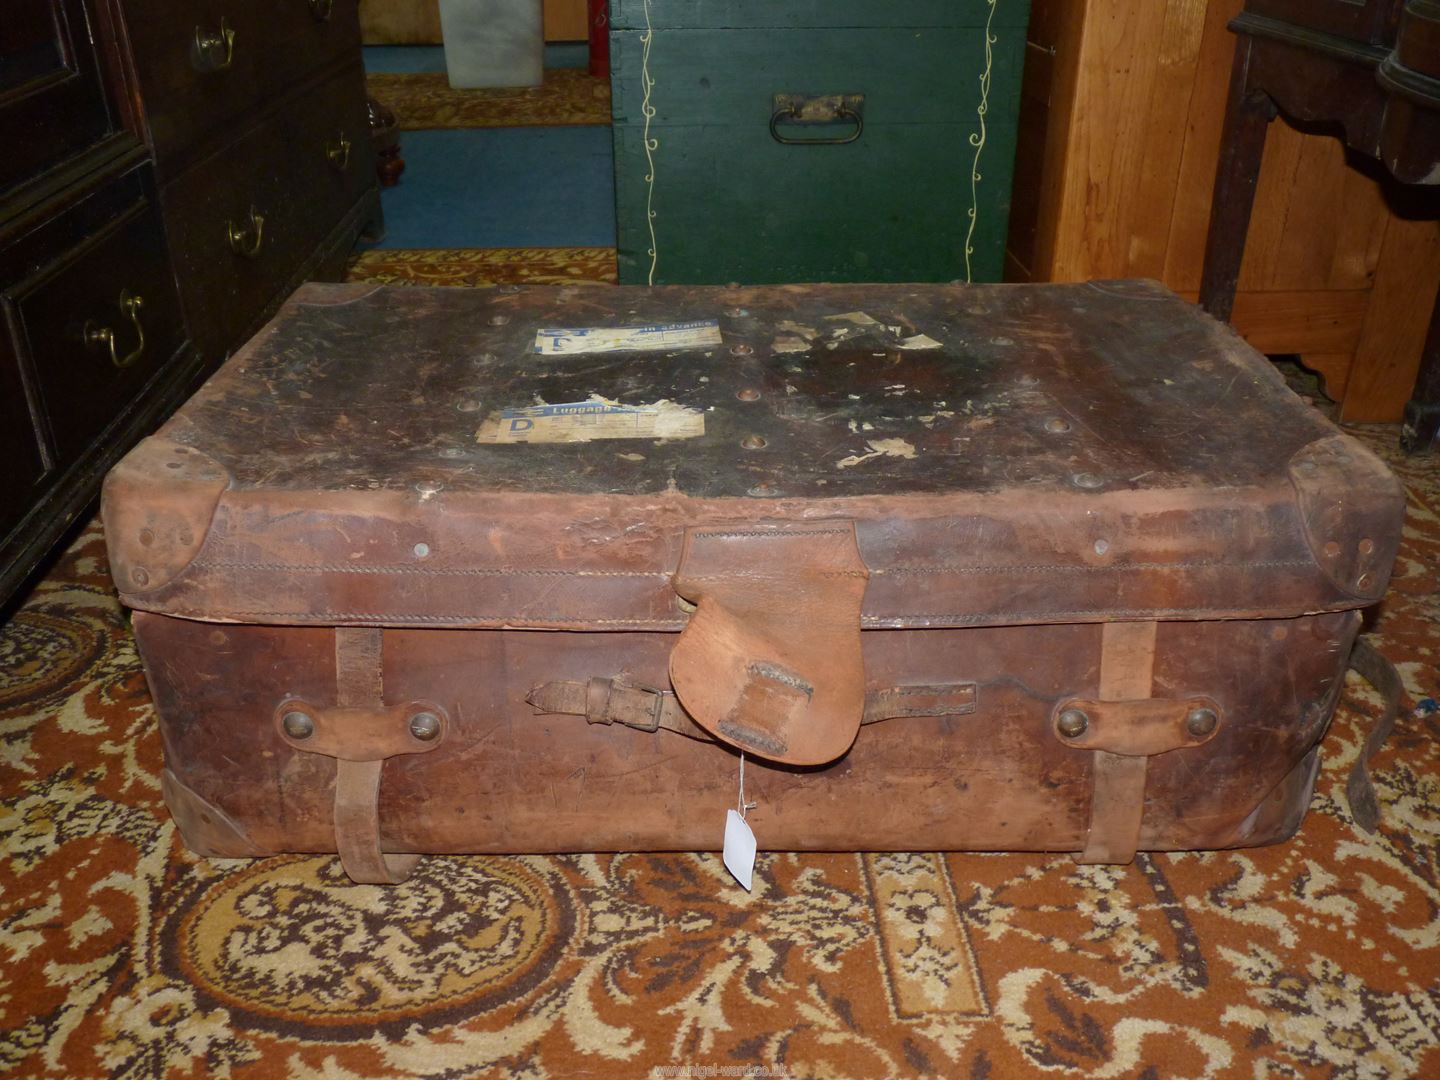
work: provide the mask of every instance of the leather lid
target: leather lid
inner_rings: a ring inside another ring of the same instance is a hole
[[[672,590],[687,530],[745,522],[851,521],[869,578],[859,615],[862,627],[930,627],[1101,620],[1281,616],[1362,606],[1384,592],[1403,513],[1403,493],[1385,468],[1292,394],[1267,362],[1227,329],[1151,282],[1079,285],[460,290],[308,285],[161,430],[114,470],[104,508],[121,597],[132,606],[185,617],[290,624],[684,630],[691,618]],[[700,322],[696,346],[536,355],[539,330]],[[489,420],[539,401],[613,412],[604,431],[572,425],[579,442],[486,442]],[[201,471],[168,467],[183,448]],[[142,543],[173,535],[159,556]]]

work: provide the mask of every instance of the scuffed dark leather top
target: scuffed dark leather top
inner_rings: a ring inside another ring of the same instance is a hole
[[[1073,488],[1077,482],[1107,489],[1247,485],[1274,474],[1297,450],[1328,431],[1326,422],[1289,392],[1272,368],[1227,329],[1153,282],[1109,282],[1060,286],[826,286],[754,289],[529,288],[522,291],[307,285],[243,354],[228,364],[183,411],[175,434],[226,466],[240,487],[406,489],[425,479],[455,490],[642,494],[673,490],[702,499],[764,493],[797,497]],[[566,444],[476,445],[476,432],[496,409],[583,402],[595,395],[629,406],[667,402],[704,412],[704,436],[660,442],[628,439]],[[539,329],[678,323],[718,319],[723,345],[689,350],[541,356],[532,350]],[[939,348],[899,348],[917,334],[939,343]],[[833,317],[862,312],[875,326]]]
[[[867,577],[861,620],[865,627],[932,627],[1120,619],[1268,617],[1358,607],[1382,595],[1399,541],[1404,494],[1380,461],[1288,391],[1270,365],[1231,331],[1151,282],[1073,285],[437,289],[309,284],[159,432],[136,447],[107,478],[102,506],[114,574],[126,604],[185,617],[283,624],[678,630],[688,621],[673,582],[689,530],[778,529],[797,522],[852,522]],[[719,343],[649,352],[536,354],[537,333],[714,321]],[[527,443],[545,423],[582,431],[602,411],[637,438]],[[529,425],[536,414],[588,402],[580,413]]]

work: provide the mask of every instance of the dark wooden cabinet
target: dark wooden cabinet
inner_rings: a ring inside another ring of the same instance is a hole
[[[369,141],[355,0],[0,0],[0,301],[0,606],[6,603],[73,521],[86,512],[108,467],[180,402],[210,369],[252,335],[292,289],[308,277],[339,277],[359,231],[379,227],[379,202]]]
[[[1230,318],[1269,125],[1278,116],[1335,127],[1349,148],[1376,160],[1409,192],[1391,190],[1389,197],[1398,203],[1425,202],[1431,215],[1440,210],[1435,191],[1440,188],[1440,3],[1435,0],[1247,0],[1243,11],[1229,25],[1237,39],[1200,294],[1201,305],[1219,318]],[[1405,407],[1401,444],[1411,451],[1430,450],[1440,439],[1440,298],[1436,299],[1412,397]]]
[[[1277,20],[1294,27],[1303,27],[1359,42],[1379,45],[1394,41],[1397,24],[1403,0],[1251,0],[1246,5],[1246,11],[1256,16]]]
[[[97,142],[116,129],[113,111],[102,80],[100,59],[90,41],[97,15],[87,0],[4,0],[4,12],[0,19],[0,147],[0,192],[10,189]]]
[[[68,169],[57,172],[58,186],[23,191],[30,209],[0,220],[0,451],[5,462],[0,483],[0,601],[16,589],[69,525],[88,508],[102,476],[130,445],[176,405],[199,371],[199,360],[189,345],[162,222],[152,170],[140,143],[132,138],[103,166],[74,181]]]

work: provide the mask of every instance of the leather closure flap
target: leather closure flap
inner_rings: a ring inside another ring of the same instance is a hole
[[[1187,747],[1199,746],[1213,737],[1219,726],[1220,713],[1214,702],[1204,696],[1178,699],[1151,698],[1113,701],[1072,699],[1060,702],[1053,715],[1055,735],[1065,745],[1129,757],[1148,757]]]
[[[821,765],[842,756],[853,743],[865,713],[865,685],[860,637],[860,616],[868,572],[861,558],[852,521],[689,528],[674,581],[675,592],[697,606],[669,659],[672,685],[689,715],[717,739],[763,758],[794,765]]]
[[[320,708],[298,699],[288,699],[275,710],[275,725],[282,739],[294,749],[347,761],[381,761],[389,757],[430,752],[443,742],[449,726],[447,713],[437,705],[419,701],[393,706]]]

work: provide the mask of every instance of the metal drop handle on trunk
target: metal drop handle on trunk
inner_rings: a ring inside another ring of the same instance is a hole
[[[819,96],[811,96],[796,94],[775,94],[772,101],[770,132],[775,141],[784,145],[810,146],[845,145],[855,142],[862,136],[864,129],[863,112],[864,94],[838,94]],[[790,137],[781,133],[782,120],[789,126],[798,126],[849,122],[855,126],[848,135],[833,137],[801,138]]]

